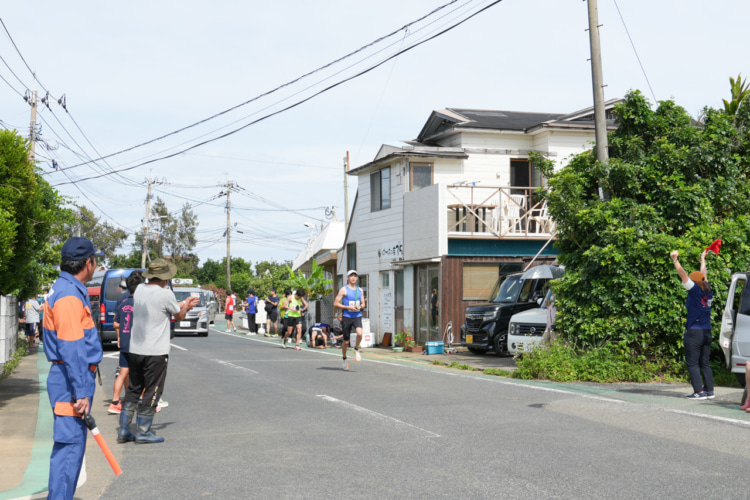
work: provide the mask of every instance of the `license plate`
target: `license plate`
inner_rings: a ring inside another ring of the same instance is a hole
[[[473,335],[466,335],[466,343],[469,344],[473,344]]]
[[[181,321],[180,323],[180,327],[183,328],[190,328],[191,326],[191,322],[189,321]]]

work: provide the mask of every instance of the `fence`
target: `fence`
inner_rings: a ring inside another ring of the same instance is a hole
[[[17,300],[15,296],[0,296],[0,365],[4,365],[15,351],[17,347],[18,332],[19,326],[18,317]]]

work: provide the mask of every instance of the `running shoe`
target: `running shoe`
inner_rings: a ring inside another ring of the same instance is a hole
[[[119,403],[117,405],[113,404],[110,404],[108,408],[108,413],[113,414],[120,414],[122,406],[121,407],[121,402],[117,402]]]
[[[715,397],[715,395],[713,391],[705,391],[700,394],[702,394],[706,396],[706,399],[714,399]]]
[[[169,406],[169,403],[160,398],[158,403],[158,407],[160,407],[164,408]]]
[[[355,361],[359,362],[361,361],[361,357],[360,353],[358,349],[354,349],[355,357]]]
[[[707,399],[707,397],[706,393],[695,393],[688,395],[685,396],[686,399],[697,400],[703,400]]]
[[[227,333],[231,333],[231,329],[228,329],[224,332]]]
[[[286,340],[284,340],[286,339],[282,340],[282,348],[286,349],[287,348],[286,344]]]
[[[342,367],[344,371],[348,371],[349,370],[349,366],[348,362],[346,358],[344,358],[343,361],[343,365]]]
[[[302,350],[302,348],[297,345],[296,345],[294,349],[297,350]]]

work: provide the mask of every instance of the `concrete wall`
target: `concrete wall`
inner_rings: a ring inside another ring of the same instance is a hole
[[[0,365],[6,364],[17,347],[18,332],[19,326],[17,311],[17,300],[15,296],[0,296]]]

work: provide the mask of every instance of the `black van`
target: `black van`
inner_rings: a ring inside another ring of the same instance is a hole
[[[508,354],[507,336],[510,319],[515,314],[532,308],[539,307],[549,287],[549,279],[522,279],[523,273],[513,273],[500,277],[493,290],[487,303],[473,305],[466,308],[465,321],[461,328],[461,345],[467,347],[470,352],[477,354],[483,354],[490,350],[499,355]]]

